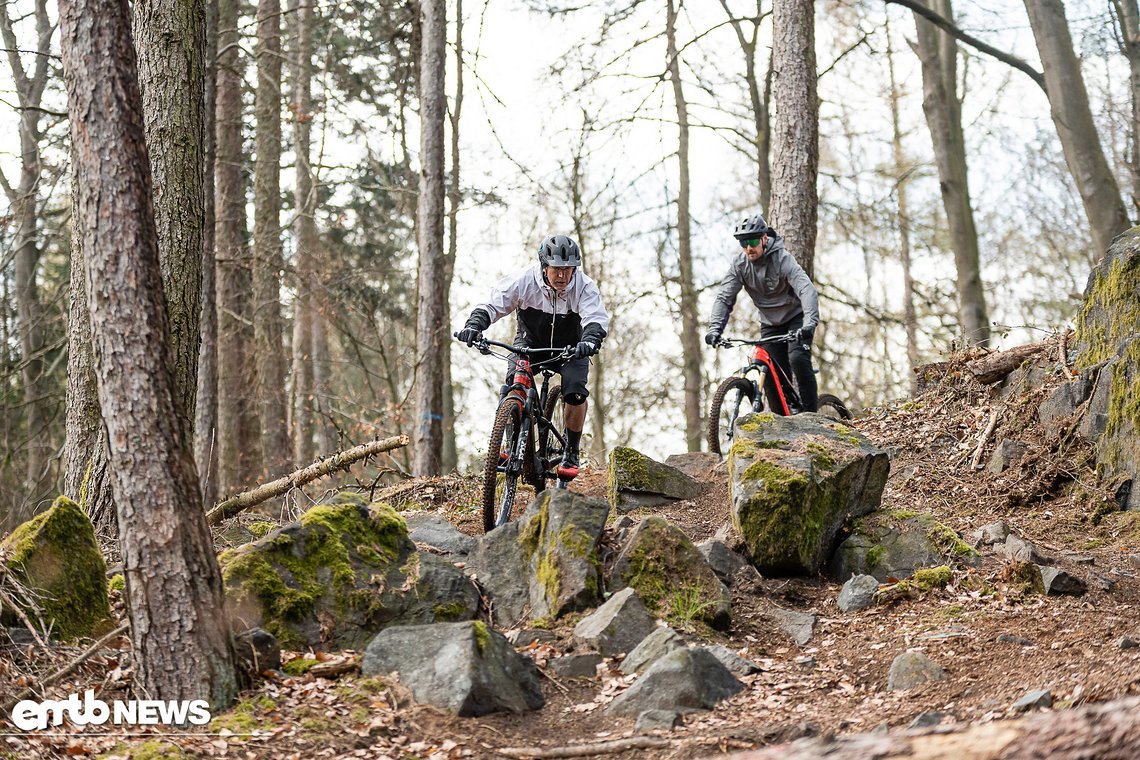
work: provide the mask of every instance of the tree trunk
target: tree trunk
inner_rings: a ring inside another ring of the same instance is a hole
[[[153,204],[176,381],[185,416],[181,421],[187,446],[192,439],[200,341],[199,322],[201,291],[204,162],[205,12],[203,0],[137,0],[132,4],[134,37],[138,53],[138,70],[155,193]]]
[[[255,378],[247,359],[253,355],[253,335],[251,313],[251,275],[245,242],[246,226],[246,191],[242,170],[242,108],[241,97],[243,60],[240,55],[237,0],[219,0],[218,39],[219,46],[216,102],[215,220],[218,335],[218,419],[217,448],[219,461],[218,488],[221,495],[242,489],[256,480],[259,467],[259,430],[256,410],[249,393]]]
[[[892,141],[895,181],[895,191],[898,209],[899,245],[903,276],[903,289],[904,325],[906,335],[909,387],[912,396],[917,394],[917,377],[914,371],[918,366],[917,331],[917,321],[914,300],[914,282],[911,269],[910,226],[908,196],[907,189],[911,168],[906,158],[903,147],[903,134],[901,126],[899,105],[902,95],[896,82],[895,63],[888,22],[886,30],[886,50],[890,87],[889,97],[892,123]]]
[[[727,0],[721,0],[722,7],[729,18],[744,56],[745,66],[745,81],[753,118],[758,187],[760,195],[761,209],[768,210],[771,197],[771,180],[769,154],[770,135],[768,129],[768,112],[767,89],[762,94],[756,72],[755,59],[761,19],[763,15],[761,2],[757,0],[756,7],[756,15],[750,37],[745,35],[740,19],[736,18],[729,6]]]
[[[1060,0],[1023,0],[1025,5],[1042,63],[1053,120],[1059,135],[1065,159],[1081,197],[1090,226],[1095,259],[1105,255],[1114,237],[1130,225],[1117,182],[1105,157],[1094,122],[1078,60],[1074,52],[1063,5]]]
[[[772,99],[773,103],[772,152],[779,157],[773,172],[770,223],[783,236],[785,246],[809,276],[814,278],[814,250],[817,232],[818,112],[813,3],[809,0],[776,0],[773,4],[773,24]]]
[[[205,166],[203,190],[202,279],[201,309],[199,326],[201,339],[199,354],[197,391],[195,407],[194,450],[204,504],[213,505],[218,499],[218,461],[216,441],[218,402],[217,306],[216,293],[215,232],[216,103],[218,0],[208,0],[206,4],[206,32],[204,105],[204,152]]]
[[[440,474],[442,447],[442,352],[449,349],[449,325],[445,319],[445,266],[443,250],[444,144],[445,99],[444,92],[444,61],[446,42],[445,4],[443,0],[420,0],[421,47],[420,68],[420,128],[421,138],[419,196],[417,211],[417,242],[419,253],[416,366],[414,404],[416,419],[413,473],[418,476]]]
[[[701,386],[701,344],[698,332],[697,295],[694,287],[691,246],[689,155],[689,126],[687,110],[680,73],[680,60],[676,40],[677,9],[673,0],[666,0],[666,22],[667,66],[671,80],[678,123],[678,148],[679,184],[677,202],[677,225],[680,293],[681,341],[685,402],[685,430],[687,451],[699,451],[703,438]]]
[[[444,314],[444,324],[451,325],[450,294],[457,251],[458,209],[461,198],[460,191],[460,158],[459,127],[463,96],[463,56],[462,33],[463,27],[462,0],[456,0],[456,40],[455,44],[456,84],[454,100],[451,112],[451,162],[448,191],[448,254],[445,261]],[[442,472],[453,472],[458,467],[458,456],[455,433],[454,394],[451,371],[451,349],[455,344],[444,336],[447,347],[441,352],[442,361],[443,421]]]
[[[222,583],[201,501],[194,464],[181,422],[184,413],[175,376],[152,205],[149,164],[127,3],[123,0],[63,0],[60,4],[61,47],[79,188],[76,210],[83,218],[84,281],[90,312],[99,400],[108,433],[138,688],[149,697],[162,700],[206,699],[215,709],[228,705],[237,693],[237,677],[229,629],[217,613],[223,606]]]
[[[1122,51],[1128,60],[1130,72],[1130,96],[1132,120],[1130,126],[1130,169],[1132,206],[1136,216],[1140,216],[1140,4],[1135,0],[1121,0],[1113,5],[1119,22],[1122,41]]]
[[[981,274],[977,235],[968,185],[968,176],[956,75],[957,47],[953,37],[915,13],[917,44],[915,50],[921,61],[924,94],[923,109],[931,135],[956,268],[959,321],[962,337],[968,344],[987,345],[991,334]],[[954,19],[950,0],[926,0],[927,6],[949,20]]]
[[[253,306],[257,380],[256,391],[261,434],[262,474],[275,478],[287,470],[291,460],[285,398],[285,368],[280,296],[280,273],[284,267],[280,232],[281,90],[281,9],[279,0],[258,0],[258,10],[256,65],[258,78],[255,99],[256,133],[256,156],[254,186],[254,302]]]

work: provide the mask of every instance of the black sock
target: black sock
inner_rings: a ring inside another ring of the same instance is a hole
[[[574,431],[566,429],[567,446],[570,451],[578,451],[582,432],[580,431]]]

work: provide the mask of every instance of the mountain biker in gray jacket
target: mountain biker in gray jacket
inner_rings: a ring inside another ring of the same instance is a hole
[[[514,345],[527,348],[574,347],[573,356],[557,367],[562,379],[561,394],[564,404],[566,446],[559,472],[571,478],[578,473],[580,441],[587,410],[589,357],[597,353],[608,332],[610,317],[603,305],[597,284],[580,270],[582,258],[578,244],[568,236],[548,236],[539,247],[537,263],[504,279],[494,288],[488,301],[475,307],[457,338],[469,346],[481,339],[482,333],[494,322],[512,312],[516,312],[518,324]],[[508,384],[514,371],[513,361],[508,372]]]
[[[758,214],[747,217],[735,226],[732,234],[740,243],[742,251],[734,255],[728,272],[723,279],[716,297],[705,342],[711,346],[717,345],[741,289],[745,290],[758,309],[761,323],[761,340],[796,333],[793,343],[773,342],[764,346],[785,375],[795,378],[804,411],[816,411],[818,390],[811,359],[811,345],[819,319],[818,295],[808,275],[785,249],[782,238]],[[767,377],[765,384],[765,394],[772,409],[780,409],[773,378]]]

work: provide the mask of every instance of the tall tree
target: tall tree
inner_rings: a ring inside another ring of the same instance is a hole
[[[750,19],[742,19],[734,15],[728,4],[728,0],[720,0],[722,8],[728,16],[744,58],[745,68],[744,77],[753,119],[755,160],[757,167],[757,180],[760,196],[761,209],[769,210],[771,197],[771,174],[769,154],[770,134],[768,99],[771,66],[762,92],[756,71],[756,55],[761,22],[765,15],[762,10],[761,0],[756,0],[756,15]],[[748,35],[744,29],[743,21],[750,21],[752,25]]]
[[[677,6],[673,0],[666,0],[666,45],[667,69],[671,81],[678,127],[678,156],[679,179],[677,202],[677,222],[682,360],[685,400],[685,437],[688,451],[699,451],[703,438],[701,386],[701,344],[698,331],[697,294],[694,286],[691,241],[689,156],[689,119],[680,70],[680,57],[676,36]]]
[[[1060,0],[1023,0],[1041,59],[1052,116],[1061,141],[1064,157],[1082,200],[1090,224],[1095,257],[1104,256],[1113,238],[1129,226],[1128,218],[1117,181],[1107,162],[1093,118],[1079,62],[1074,51],[1063,4]]]
[[[0,35],[9,64],[19,106],[20,176],[14,187],[1,172],[0,177],[15,222],[12,249],[14,257],[14,288],[21,359],[25,440],[24,490],[33,506],[41,495],[48,472],[52,449],[48,425],[50,420],[50,398],[46,388],[45,338],[42,323],[44,313],[40,300],[37,273],[42,252],[39,237],[37,201],[41,175],[42,97],[49,78],[50,48],[53,26],[49,19],[46,0],[36,0],[33,8],[37,39],[30,66],[24,67],[9,12],[11,3],[0,4]]]
[[[955,259],[959,321],[962,338],[970,344],[987,345],[990,337],[989,319],[980,267],[978,241],[969,187],[964,135],[961,120],[961,107],[957,92],[957,43],[952,36],[915,11],[917,38],[915,50],[921,62],[923,85],[923,109],[931,136],[940,180],[940,188]],[[926,6],[948,20],[953,21],[952,0],[924,0]]]
[[[256,410],[249,393],[255,378],[246,359],[253,355],[251,300],[251,275],[246,244],[246,190],[242,167],[242,105],[241,96],[244,61],[240,49],[238,0],[218,0],[218,53],[216,85],[215,230],[218,337],[218,419],[217,438],[219,491],[223,496],[256,480],[259,467],[259,428]]]
[[[1135,0],[1112,0],[1111,5],[1117,22],[1121,48],[1129,64],[1130,76],[1130,87],[1131,119],[1129,140],[1131,191],[1133,210],[1140,217],[1140,4]]]
[[[784,238],[785,246],[809,275],[813,276],[818,204],[817,187],[819,145],[814,22],[814,7],[811,0],[773,0],[773,21],[772,98],[773,102],[772,151],[777,158],[772,176],[772,200],[770,210],[770,223]]]
[[[61,46],[79,191],[74,208],[83,219],[84,280],[90,312],[99,399],[108,434],[138,682],[143,692],[162,700],[206,699],[214,706],[226,706],[238,692],[230,631],[217,613],[223,603],[221,578],[202,506],[193,459],[180,422],[184,413],[175,376],[151,197],[150,172],[128,6],[125,0],[62,0],[60,7]]]
[[[445,74],[446,23],[444,0],[421,0],[420,7],[421,45],[420,58],[420,175],[417,211],[417,244],[419,252],[416,367],[415,380],[415,448],[413,471],[415,475],[434,475],[440,473],[442,452],[443,376],[442,352],[449,349],[449,325],[445,320],[445,265],[443,249],[444,167],[444,121],[446,117]]]
[[[451,134],[451,161],[448,186],[448,253],[445,262],[444,319],[447,324],[451,323],[450,291],[454,276],[454,267],[457,253],[458,211],[461,198],[460,191],[460,153],[459,128],[463,97],[463,19],[462,0],[456,0],[455,12],[456,16],[455,58],[456,77],[455,92],[450,118]],[[443,365],[443,423],[442,470],[449,473],[458,467],[458,454],[456,442],[454,404],[454,391],[451,374],[451,349],[456,345],[448,340],[446,349],[442,353]]]
[[[280,296],[280,279],[283,263],[280,223],[281,101],[281,0],[258,0],[256,61],[257,83],[255,98],[256,138],[256,157],[254,183],[254,293],[253,314],[257,379],[256,391],[261,437],[262,467],[270,476],[282,474],[291,461],[285,397],[285,368]]]

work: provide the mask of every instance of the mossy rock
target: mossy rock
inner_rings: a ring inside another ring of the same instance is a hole
[[[701,621],[717,629],[726,629],[731,621],[731,599],[730,594],[694,544],[683,532],[660,517],[652,516],[642,520],[632,531],[611,572],[609,586],[613,590],[632,587],[650,611],[678,626],[683,626],[693,621]]]
[[[0,543],[0,549],[7,557],[7,564],[20,580],[40,597],[38,604],[56,636],[64,641],[99,633],[110,624],[110,614],[106,568],[90,519],[74,501],[60,495],[49,509],[19,526]]]
[[[808,575],[816,573],[830,558],[847,518],[861,516],[879,508],[889,469],[887,453],[876,448],[856,429],[822,415],[809,413],[785,418],[769,414],[750,414],[741,418],[729,456],[733,527],[740,533],[754,566],[766,575]]]
[[[852,532],[839,546],[831,562],[832,575],[841,580],[856,575],[871,575],[883,583],[890,577],[904,578],[923,568],[936,567],[948,563],[958,566],[975,566],[981,561],[978,553],[951,529],[936,519],[934,514],[881,510],[856,520]]]
[[[680,500],[693,499],[703,491],[702,484],[675,467],[658,462],[631,448],[618,446],[610,452],[607,475],[607,491],[610,504],[619,512],[627,512],[640,507],[660,506]]]
[[[297,523],[286,525],[253,543],[223,553],[220,559],[230,615],[246,627],[259,626],[276,635],[283,647],[298,648],[313,646],[363,648],[374,634],[387,626],[474,618],[478,608],[478,593],[460,570],[441,558],[417,552],[402,518],[384,502],[365,506],[355,499],[341,499],[334,503],[318,505],[305,512]]]

